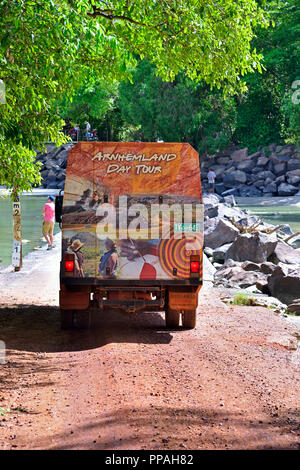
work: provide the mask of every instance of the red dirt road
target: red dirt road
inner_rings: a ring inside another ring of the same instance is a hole
[[[197,329],[174,331],[165,329],[163,316],[159,314],[143,314],[131,317],[112,312],[103,316],[101,326],[95,331],[60,331],[59,312],[52,291],[46,291],[43,300],[28,302],[28,293],[19,292],[12,297],[8,282],[7,289],[0,310],[0,339],[6,342],[8,363],[0,366],[0,407],[12,409],[0,418],[0,449],[300,449],[300,413],[299,372],[300,357],[295,329],[288,321],[274,314],[271,310],[257,307],[226,307],[217,300],[217,290],[207,290],[201,294]],[[27,305],[15,307],[14,302],[20,304],[23,294]],[[44,305],[47,294],[53,305]],[[34,287],[41,293],[42,285]],[[30,272],[27,280],[35,274]]]

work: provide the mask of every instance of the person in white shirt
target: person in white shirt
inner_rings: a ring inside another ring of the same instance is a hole
[[[207,175],[208,181],[208,187],[209,185],[208,191],[214,193],[214,187],[216,175],[214,171],[210,169]]]
[[[86,135],[87,141],[90,136],[91,132],[90,133],[91,127],[91,126],[89,122],[87,121],[85,122],[86,126]]]

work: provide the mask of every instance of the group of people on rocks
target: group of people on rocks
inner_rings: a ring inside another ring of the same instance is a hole
[[[97,130],[95,129],[91,130],[91,126],[89,122],[85,120],[85,136],[86,140],[97,140]],[[80,140],[81,134],[81,130],[79,124],[76,124],[75,127],[72,127],[69,132],[71,138],[74,142],[78,142]]]

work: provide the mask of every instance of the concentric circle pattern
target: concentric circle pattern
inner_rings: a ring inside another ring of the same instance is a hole
[[[159,246],[159,257],[162,268],[169,276],[173,277],[173,269],[177,268],[177,277],[182,278],[186,278],[190,277],[190,254],[199,254],[202,260],[202,255],[203,237],[202,233],[191,234],[191,238],[176,239],[173,234],[169,239],[161,239]],[[200,273],[201,277],[202,273]]]

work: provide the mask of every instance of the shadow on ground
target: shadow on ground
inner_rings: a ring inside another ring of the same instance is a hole
[[[114,311],[103,313],[98,327],[91,330],[60,330],[60,315],[59,308],[50,306],[18,305],[18,308],[0,308],[0,340],[5,342],[7,350],[47,353],[71,351],[78,351],[98,348],[110,343],[123,343],[168,344],[172,339],[171,330],[166,330],[164,320],[159,313],[140,313],[134,316],[127,315]]]
[[[291,419],[291,409],[288,415],[282,411],[274,420],[250,422],[241,417],[240,413],[207,409],[199,407],[184,408],[159,406],[152,408],[124,408],[110,414],[103,414],[95,418],[95,420],[79,427],[72,427],[72,435],[65,433],[52,436],[52,441],[61,444],[54,444],[52,449],[138,449],[142,448],[151,449],[201,449],[206,448],[265,449],[282,449],[286,448],[299,449],[300,444],[294,441],[287,445],[281,443],[281,435],[292,432],[296,433],[299,428],[299,410],[292,410],[295,417]],[[43,442],[34,442],[34,447],[43,447]],[[286,442],[283,437],[282,442]]]

